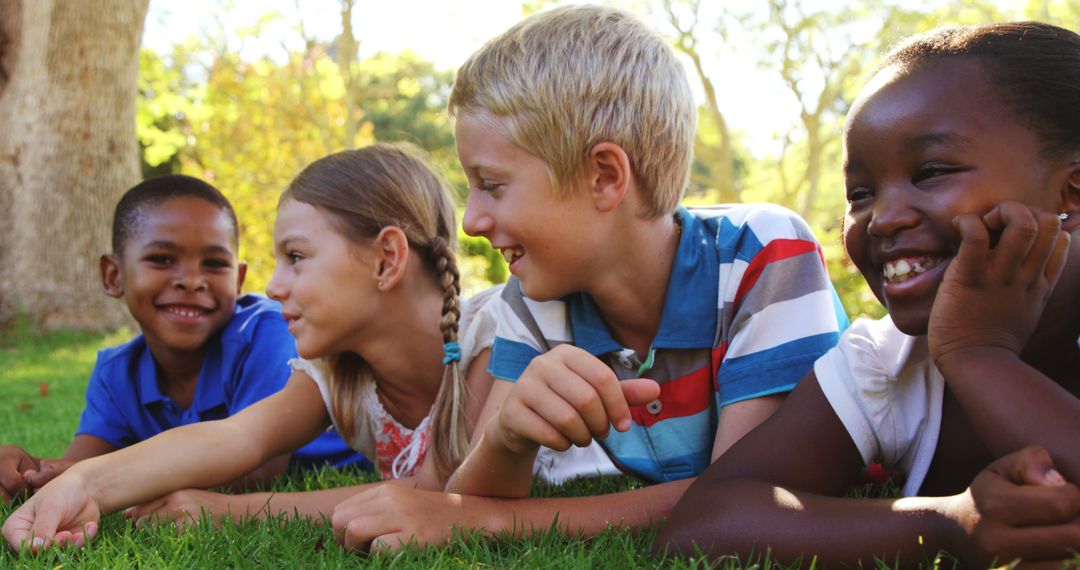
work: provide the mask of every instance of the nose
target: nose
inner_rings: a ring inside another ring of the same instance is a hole
[[[279,302],[286,298],[288,289],[285,285],[285,280],[281,270],[281,263],[278,263],[266,287],[266,293],[269,298]]]
[[[874,237],[890,237],[905,229],[913,227],[919,223],[920,214],[915,201],[919,198],[916,191],[904,188],[900,185],[881,187],[875,196],[871,214],[871,219],[867,227],[868,234]]]
[[[494,220],[489,211],[489,206],[487,203],[490,199],[489,195],[485,193],[470,190],[468,194],[465,211],[463,215],[462,228],[469,236],[483,236],[490,233],[494,227]]]
[[[197,269],[192,269],[187,267],[183,264],[177,264],[177,271],[173,283],[175,287],[183,291],[196,292],[205,290],[208,286],[207,278]]]

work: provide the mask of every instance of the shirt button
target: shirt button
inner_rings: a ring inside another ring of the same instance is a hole
[[[658,399],[650,402],[646,404],[646,409],[650,414],[655,415],[659,415],[662,411],[663,407],[661,401]]]

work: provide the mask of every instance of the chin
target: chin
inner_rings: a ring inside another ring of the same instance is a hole
[[[926,335],[928,330],[929,316],[929,312],[918,314],[914,311],[909,310],[905,311],[894,311],[890,309],[889,313],[894,325],[903,333],[910,336],[919,336]]]

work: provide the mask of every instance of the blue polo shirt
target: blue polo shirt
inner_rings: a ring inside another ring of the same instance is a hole
[[[625,433],[612,431],[600,444],[620,469],[655,483],[697,476],[709,465],[721,408],[732,403],[791,390],[819,357],[833,346],[849,322],[831,285],[819,246],[808,226],[794,213],[772,205],[738,205],[687,210],[680,208],[676,214],[682,231],[668,283],[659,328],[647,354],[637,354],[615,340],[589,294],[579,291],[559,300],[538,302],[524,297],[516,280],[510,281],[493,307],[498,324],[489,369],[495,378],[516,382],[533,358],[565,342],[586,350],[609,366],[619,379],[650,378],[660,383],[660,398],[642,406],[631,406],[632,427]]]
[[[98,437],[120,449],[154,436],[168,429],[197,422],[222,419],[279,390],[284,386],[291,372],[287,361],[295,356],[295,340],[289,333],[278,303],[258,295],[244,295],[237,300],[234,316],[213,340],[205,356],[192,404],[185,410],[160,391],[156,363],[142,334],[127,343],[100,351],[86,391],[86,403],[76,434]],[[341,440],[335,432],[327,432],[293,454],[293,463],[302,467],[317,466],[327,462],[335,466],[355,465],[370,468],[370,463]]]

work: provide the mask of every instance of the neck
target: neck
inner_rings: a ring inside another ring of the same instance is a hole
[[[180,386],[197,383],[202,369],[207,347],[203,346],[195,350],[183,351],[166,347],[148,339],[147,344],[157,368],[159,383],[164,391],[169,386]]]
[[[425,417],[433,404],[441,383],[443,367],[442,363],[443,349],[442,334],[438,326],[442,313],[442,292],[424,281],[417,290],[405,286],[406,281],[416,282],[420,280],[403,280],[399,286],[380,294],[385,297],[379,301],[379,312],[393,317],[380,319],[377,327],[364,333],[354,349],[371,367],[380,398],[388,412],[404,425],[412,427]]]
[[[670,278],[680,237],[680,229],[673,216],[667,215],[655,220],[644,221],[639,219],[621,225],[625,230],[612,241],[617,245],[607,258],[610,262],[594,274],[599,277],[585,289],[597,304],[601,316],[617,342],[643,355],[647,352],[659,329],[668,282]]]

